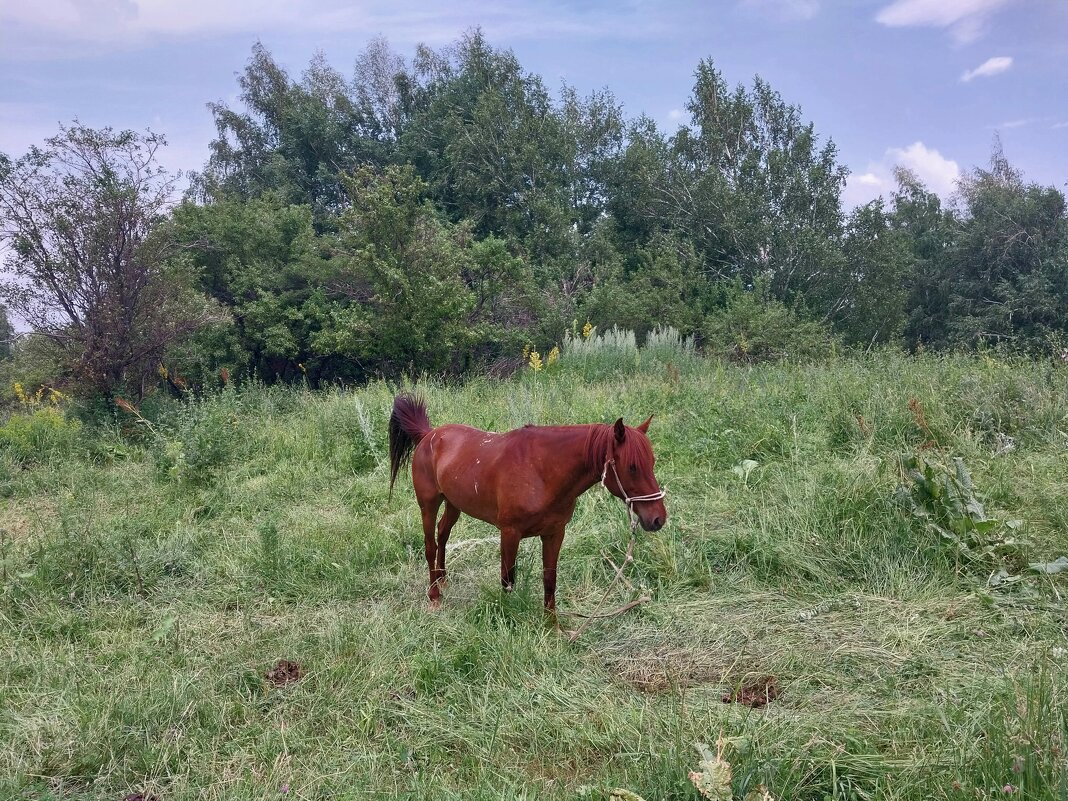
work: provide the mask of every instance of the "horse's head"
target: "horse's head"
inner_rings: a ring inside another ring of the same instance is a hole
[[[604,484],[610,492],[626,502],[636,515],[643,529],[647,531],[659,531],[667,521],[667,510],[663,501],[664,493],[654,475],[655,459],[647,432],[652,416],[636,428],[625,426],[621,417],[615,422],[604,475]]]

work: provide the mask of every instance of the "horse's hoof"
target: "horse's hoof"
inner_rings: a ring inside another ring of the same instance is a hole
[[[428,604],[428,612],[436,612],[440,611],[442,607],[442,603],[439,597],[434,599],[429,599]]]

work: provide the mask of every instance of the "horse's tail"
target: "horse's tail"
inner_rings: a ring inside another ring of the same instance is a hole
[[[416,446],[422,438],[433,429],[426,412],[426,404],[423,398],[407,393],[401,393],[395,397],[388,427],[389,437],[390,464],[391,468],[389,495],[390,500],[393,487],[401,466],[409,460]]]

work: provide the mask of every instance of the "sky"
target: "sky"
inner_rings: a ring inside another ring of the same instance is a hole
[[[730,83],[747,83],[760,74],[811,122],[822,139],[832,138],[851,174],[843,199],[847,208],[890,192],[894,165],[912,168],[930,188],[949,200],[960,173],[988,163],[995,137],[1000,137],[1007,158],[1031,181],[1068,190],[1068,0],[611,0],[536,2],[454,0],[450,2],[263,0],[0,0],[0,152],[16,157],[75,119],[88,126],[156,130],[169,139],[160,161],[171,171],[200,169],[214,133],[209,101],[239,106],[237,77],[258,40],[296,78],[319,50],[340,73],[350,76],[356,59],[373,37],[384,36],[394,50],[409,58],[418,42],[441,48],[478,25],[493,46],[512,49],[525,69],[540,74],[552,90],[567,82],[583,93],[608,87],[632,118],[644,113],[669,132],[689,120],[685,108],[699,60],[710,57]]]

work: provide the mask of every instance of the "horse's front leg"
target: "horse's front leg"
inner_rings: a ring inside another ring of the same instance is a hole
[[[564,536],[564,526],[560,527],[542,535],[543,586],[544,590],[544,605],[546,613],[555,620],[556,608],[555,590],[556,591],[558,559]]]
[[[514,587],[517,556],[521,537],[519,531],[513,528],[501,528],[501,582],[504,590],[509,593]]]

